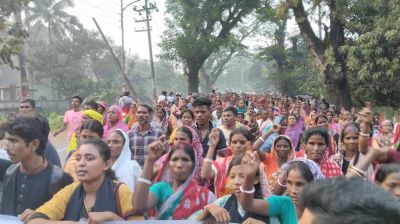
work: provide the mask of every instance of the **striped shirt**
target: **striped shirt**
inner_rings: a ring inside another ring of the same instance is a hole
[[[151,126],[149,127],[151,128],[146,131],[148,132],[141,133],[138,128],[139,127],[133,127],[128,133],[129,141],[129,145],[131,150],[132,156],[131,160],[136,160],[141,167],[143,168],[145,160],[146,159],[148,154],[147,147],[147,146],[153,142],[158,140],[158,138],[162,135],[162,131],[159,128]]]

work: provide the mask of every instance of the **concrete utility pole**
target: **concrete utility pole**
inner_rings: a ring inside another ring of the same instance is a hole
[[[121,16],[120,20],[121,24],[121,52],[122,60],[121,67],[122,65],[121,80],[121,90],[124,91],[125,84],[124,83],[124,76],[127,76],[126,59],[125,54],[125,50],[124,31],[124,12],[128,7],[137,2],[141,0],[136,0],[132,2],[131,2],[125,6],[123,0],[121,0],[120,16]]]
[[[123,75],[123,77],[128,85],[129,90],[130,90],[133,95],[136,95],[136,93],[130,81],[127,76],[123,73],[123,69],[121,64],[118,58],[114,52],[108,41],[105,36],[95,18],[93,18],[93,20],[97,28],[108,48],[115,61],[116,64],[120,70]]]
[[[143,9],[137,9],[136,5],[133,9],[141,15],[141,11],[145,11],[146,17],[145,19],[139,20],[135,20],[135,22],[146,22],[146,27],[148,28],[141,30],[136,30],[136,32],[147,32],[148,38],[149,52],[150,64],[151,72],[152,86],[152,90],[153,100],[155,101],[157,100],[156,81],[155,75],[153,58],[152,45],[151,38],[150,15],[150,11],[154,9],[158,11],[156,6],[155,3],[149,3],[148,0],[145,0],[145,5],[141,8]]]

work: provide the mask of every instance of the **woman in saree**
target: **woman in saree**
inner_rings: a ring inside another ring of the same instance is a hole
[[[275,184],[278,176],[278,172],[283,164],[296,158],[295,156],[295,152],[292,145],[291,140],[288,136],[282,135],[278,135],[275,139],[272,146],[272,150],[266,153],[262,152],[259,152],[261,160],[264,161],[265,169],[265,173],[267,177],[268,181],[268,187],[271,192]],[[258,150],[257,146],[260,144],[256,143],[253,147],[253,149]],[[278,129],[280,126],[275,127]]]
[[[195,152],[197,157],[196,160],[197,164],[196,169],[192,172],[194,172],[194,177],[198,184],[202,186],[202,182],[200,178],[200,170],[202,166],[203,162],[202,153],[203,155],[203,149],[199,138],[197,133],[193,127],[185,126],[176,129],[173,140],[171,145],[186,144],[190,145]],[[157,175],[153,182],[167,181],[171,180],[170,172],[168,170],[168,154],[164,154],[155,164],[155,168],[154,173]]]
[[[354,123],[349,123],[344,126],[341,133],[340,138],[340,144],[341,146],[339,152],[332,156],[331,159],[337,163],[340,167],[345,176],[350,168],[355,166],[365,157],[365,153],[363,154],[366,150],[360,150],[359,144],[360,138],[360,134],[361,133],[360,127],[357,123],[353,122]],[[366,175],[367,179],[371,179],[373,172],[373,168],[371,163],[366,171]]]
[[[159,220],[179,220],[186,219],[195,212],[199,210],[208,204],[214,201],[215,197],[206,187],[199,186],[194,178],[194,174],[197,164],[197,157],[195,152],[190,145],[184,144],[175,145],[168,153],[168,170],[166,169],[162,172],[170,172],[171,177],[170,181],[163,181],[152,184],[151,179],[155,162],[160,158],[165,151],[167,141],[163,137],[148,146],[148,153],[141,177],[137,181],[137,185],[133,201],[137,212],[144,212],[152,210],[148,215]]]
[[[301,136],[304,131],[304,122],[297,117],[297,116],[293,114],[289,114],[288,119],[288,123],[287,127],[285,131],[285,135],[287,135],[290,139],[292,143],[294,149],[298,149],[300,146],[300,142]]]
[[[128,126],[126,127],[130,130],[132,126],[136,121],[137,123],[137,117],[136,113],[137,109],[137,105],[136,103],[132,103],[130,106],[130,107],[129,111],[124,120],[124,123]]]
[[[30,219],[29,224],[64,223],[70,222],[71,223],[75,222],[102,223],[108,221],[113,221],[142,219],[142,217],[137,217],[133,216],[134,211],[133,202],[133,194],[126,185],[115,181],[115,174],[111,169],[111,152],[107,145],[100,139],[90,139],[81,144],[78,148],[76,169],[79,182],[74,183],[64,188],[54,195],[52,199],[37,209]]]
[[[104,127],[104,132],[103,139],[108,139],[110,133],[114,131],[115,130],[119,129],[125,132],[129,131],[128,130],[123,120],[123,112],[121,108],[118,106],[114,105],[109,108],[107,116],[107,122]]]

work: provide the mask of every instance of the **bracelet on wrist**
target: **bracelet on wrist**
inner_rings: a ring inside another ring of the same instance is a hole
[[[286,189],[287,185],[288,184],[283,184],[281,183],[279,177],[277,180],[278,185],[282,187],[285,187]]]
[[[204,158],[203,161],[205,163],[213,163],[213,160],[212,159]]]
[[[261,137],[259,137],[258,140],[262,141],[264,144],[265,140]]]
[[[142,178],[137,178],[137,182],[143,183],[148,185],[152,185],[152,181]]]
[[[239,187],[241,188],[239,188],[241,192],[248,194],[252,194],[255,193],[255,189],[254,186],[251,190],[247,191],[242,188],[242,186]]]
[[[366,137],[370,137],[370,134],[368,133],[364,133],[360,131],[359,134],[361,136]]]

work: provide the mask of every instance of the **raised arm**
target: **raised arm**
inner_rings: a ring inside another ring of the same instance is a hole
[[[242,160],[242,167],[245,172],[245,176],[243,184],[241,188],[242,193],[239,200],[242,207],[246,211],[255,213],[261,215],[266,215],[269,208],[269,205],[267,201],[262,199],[254,199],[254,187],[255,177],[257,172],[259,168],[260,160],[257,152],[247,151],[245,155]]]
[[[351,166],[349,167],[351,172],[347,172],[346,177],[363,176],[365,176],[365,172],[372,162],[383,155],[387,155],[387,154],[390,150],[392,146],[392,142],[391,144],[387,139],[384,139],[376,138],[373,142],[371,149],[368,150],[368,152],[363,159],[359,161],[355,167]]]
[[[214,178],[214,173],[212,169],[212,166],[213,156],[215,153],[216,148],[219,140],[220,134],[219,130],[217,128],[213,128],[209,136],[209,140],[210,144],[206,156],[203,161],[203,163],[201,169],[201,177],[204,181],[206,179],[210,179]]]
[[[363,155],[367,154],[369,148],[370,136],[372,125],[372,113],[370,109],[366,108],[365,108],[358,113],[359,117],[360,126],[359,145],[359,150]]]
[[[135,214],[143,213],[148,210],[155,207],[158,201],[158,200],[153,194],[149,193],[149,189],[151,185],[151,182],[154,164],[162,155],[164,151],[164,141],[165,141],[164,137],[161,137],[160,140],[154,142],[148,145],[148,155],[146,160],[144,164],[143,170],[141,176],[137,179],[136,186],[133,199],[132,201]]]
[[[261,161],[265,161],[266,155],[266,153],[260,150],[261,147],[265,141],[270,135],[274,133],[278,133],[281,127],[280,125],[276,125],[274,124],[272,128],[263,134],[254,142],[253,147],[253,151],[257,151],[259,155]]]

